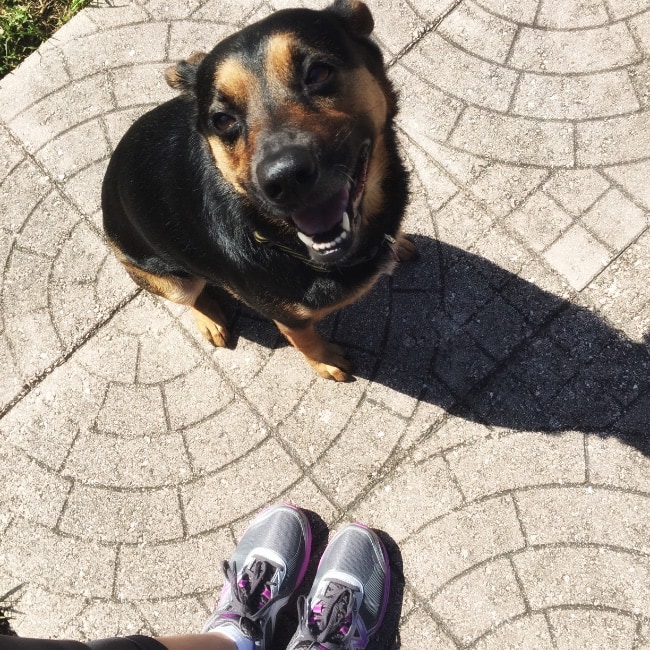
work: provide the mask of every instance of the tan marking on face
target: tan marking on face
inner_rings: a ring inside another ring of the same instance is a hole
[[[218,95],[223,97],[228,103],[236,107],[240,110],[245,111],[250,103],[252,97],[259,93],[259,83],[256,75],[241,62],[233,58],[229,58],[222,62],[215,71],[214,76],[214,86]]]
[[[295,49],[296,43],[294,36],[287,33],[279,33],[271,36],[267,44],[266,53],[265,70],[267,78],[270,82],[278,82],[285,87],[289,86],[294,76],[293,53]]]
[[[250,107],[260,105],[260,85],[257,75],[236,59],[232,58],[226,60],[219,65],[214,74],[215,91],[218,97],[223,99],[224,103],[246,119]],[[255,139],[254,134],[249,127],[248,138],[240,137],[233,142],[225,142],[218,136],[214,134],[209,135],[207,139],[216,164],[226,180],[241,194],[246,194],[244,187],[249,174],[250,163]]]

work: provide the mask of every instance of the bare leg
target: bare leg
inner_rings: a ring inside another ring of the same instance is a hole
[[[191,634],[174,636],[156,637],[156,640],[162,644],[169,650],[237,650],[237,646],[233,640],[219,633],[207,633],[205,634]]]

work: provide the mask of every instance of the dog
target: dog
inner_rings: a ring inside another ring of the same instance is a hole
[[[392,273],[397,261],[415,257],[415,245],[399,230],[408,196],[408,177],[398,152],[394,124],[398,99],[385,71],[382,53],[370,37],[375,24],[367,5],[357,0],[338,0],[323,10],[291,9],[279,11],[226,38],[208,53],[196,53],[166,70],[166,81],[181,94],[140,117],[125,134],[111,157],[102,186],[103,225],[109,244],[137,285],[172,302],[189,306],[200,331],[213,344],[226,347],[229,335],[225,315],[209,287],[218,286],[278,325],[279,330],[323,378],[346,381],[351,366],[341,346],[323,340],[314,327],[317,322],[367,293],[382,274]]]

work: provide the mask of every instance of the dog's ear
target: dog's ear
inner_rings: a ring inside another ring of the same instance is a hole
[[[188,92],[193,92],[196,84],[196,75],[198,67],[201,62],[207,55],[205,52],[194,52],[187,60],[181,61],[165,70],[164,76],[168,85],[175,89]]]
[[[367,37],[371,34],[374,28],[374,20],[370,11],[366,4],[360,0],[335,0],[333,4],[326,9],[332,12],[343,18],[349,30],[354,34],[358,36]]]

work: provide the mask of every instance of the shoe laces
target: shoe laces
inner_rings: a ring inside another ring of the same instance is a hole
[[[323,594],[311,604],[303,597],[299,606],[301,631],[303,638],[309,643],[298,647],[303,648],[325,648],[324,643],[332,644],[336,647],[345,648],[344,643],[354,632],[353,623],[356,619],[356,600],[353,590],[349,587],[333,581],[328,583]],[[327,648],[334,647],[329,644]]]
[[[237,577],[237,571],[236,562],[231,565],[228,561],[224,561],[223,566],[224,575],[230,586],[231,598],[223,613],[227,618],[239,617],[239,627],[252,638],[259,638],[263,635],[258,621],[266,605],[272,599],[275,587],[272,581],[277,569],[271,563],[261,560],[255,560],[243,570],[241,576]]]

